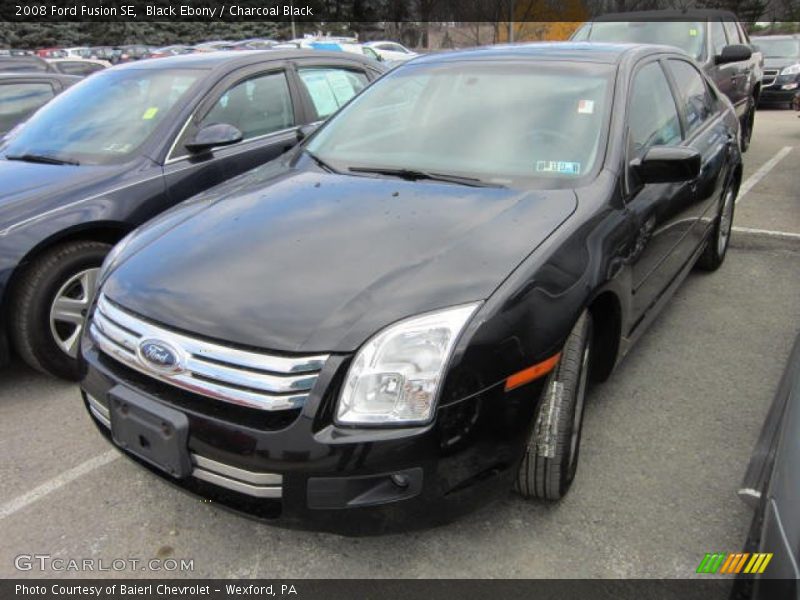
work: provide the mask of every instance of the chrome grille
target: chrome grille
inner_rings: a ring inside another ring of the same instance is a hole
[[[764,74],[762,78],[762,86],[769,86],[773,84],[777,76],[779,71],[776,69],[765,69]]]
[[[215,399],[257,409],[273,411],[297,408],[303,405],[328,355],[289,357],[238,349],[187,336],[156,325],[137,316],[116,304],[101,293],[89,326],[89,333],[102,352],[125,365],[156,379],[185,390]],[[142,357],[139,344],[153,340],[168,344],[179,352],[181,359],[179,368],[167,372],[152,368]]]

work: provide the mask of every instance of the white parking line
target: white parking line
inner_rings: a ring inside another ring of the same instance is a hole
[[[774,237],[779,238],[800,240],[800,233],[785,232],[781,231],[757,229],[745,227],[740,227],[734,226],[732,229],[735,234],[737,232],[742,233],[760,235],[768,237]]]
[[[793,146],[786,146],[780,150],[769,160],[765,163],[741,184],[736,202],[737,203],[757,184],[787,155],[792,151]]]
[[[5,518],[25,508],[49,494],[96,469],[105,465],[121,457],[120,453],[116,450],[111,450],[62,473],[30,491],[0,506],[0,520]]]

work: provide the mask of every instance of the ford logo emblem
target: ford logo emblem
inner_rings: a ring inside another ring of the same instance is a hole
[[[148,367],[154,370],[164,372],[173,372],[180,371],[182,367],[180,355],[177,350],[165,342],[158,340],[144,340],[139,345],[138,350],[138,354],[142,362]]]

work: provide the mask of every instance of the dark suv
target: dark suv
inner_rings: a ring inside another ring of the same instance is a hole
[[[793,100],[800,89],[800,35],[790,35],[753,37],[753,43],[764,56],[765,64],[760,99],[762,103],[779,103],[790,107]]]
[[[731,100],[741,124],[740,139],[742,152],[747,150],[752,134],[755,111],[761,92],[764,61],[762,55],[756,50],[736,16],[732,12],[715,10],[693,10],[689,11],[646,11],[610,14],[581,26],[571,38],[575,41],[619,42],[664,44],[678,47],[694,58],[722,92]]]

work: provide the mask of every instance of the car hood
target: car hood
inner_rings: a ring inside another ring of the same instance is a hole
[[[261,183],[223,187],[229,193],[185,220],[175,218],[176,226],[123,258],[102,286],[108,298],[141,315],[183,332],[231,343],[287,352],[351,351],[384,326],[405,317],[443,307],[484,299],[489,296],[511,271],[574,211],[577,198],[572,190],[516,190],[501,188],[474,188],[450,184],[330,174],[315,171],[287,171]]]
[[[776,69],[781,70],[786,67],[796,64],[800,62],[800,58],[793,58],[776,57],[772,58],[764,58],[764,68],[769,69]]]
[[[0,159],[0,231],[40,214],[44,210],[49,210],[57,207],[61,198],[71,197],[77,189],[83,189],[105,180],[112,174],[108,167],[55,165]]]

